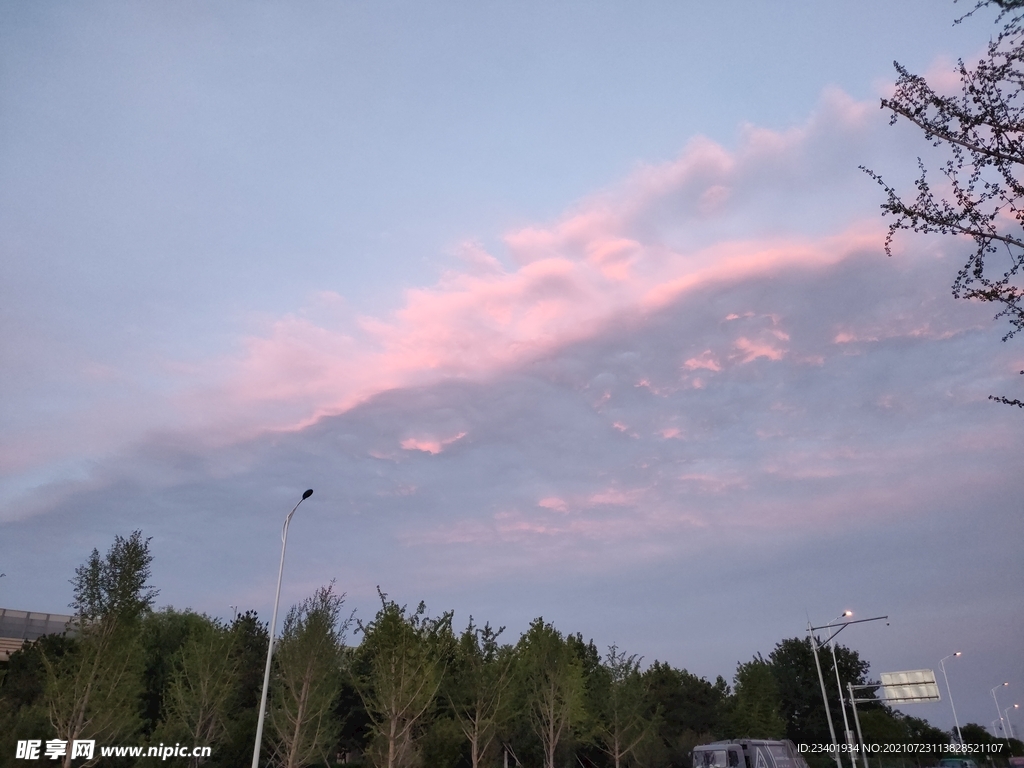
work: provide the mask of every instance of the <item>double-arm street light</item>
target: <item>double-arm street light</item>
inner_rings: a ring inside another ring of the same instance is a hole
[[[997,718],[1003,730],[1003,734],[1004,738],[1008,738],[1006,728],[1003,719],[1003,714],[1000,708],[996,694],[997,689],[1008,686],[1008,681],[996,686],[991,689],[991,693],[996,706],[997,714]]]
[[[276,623],[283,572],[288,529],[292,517],[300,504],[312,495],[314,490],[310,489],[305,491],[300,499],[286,517],[282,529],[282,550],[273,611],[269,632],[269,642],[256,733],[252,763],[252,768],[259,768],[259,758],[268,693],[268,689],[274,643]]]
[[[946,672],[944,665],[944,661],[949,658],[958,657],[963,654],[959,651],[947,656],[940,660],[940,665],[946,685],[949,699],[953,714],[959,742],[963,745],[963,739],[958,720]]]
[[[845,738],[854,768],[856,768],[856,762],[851,743],[851,735],[842,694],[842,690],[835,653],[834,638],[849,625],[888,619],[888,615],[851,621],[845,621],[833,632],[835,622],[853,615],[851,611],[844,611],[840,616],[823,626],[813,627],[808,622],[808,632],[815,661],[827,720],[833,744],[833,755],[836,762],[837,768],[843,768],[827,698],[824,680],[818,655],[819,644],[813,632],[826,628],[830,633],[824,642],[831,645],[834,666],[846,730]]]
[[[831,635],[830,642],[830,646],[837,686],[841,710],[843,717],[845,742],[849,751],[852,767],[856,768],[856,761],[855,756],[851,747],[852,738],[844,700],[835,649],[835,636],[841,629]],[[841,619],[845,619],[853,615],[852,611],[846,610],[838,617],[828,624],[830,628],[833,624]]]

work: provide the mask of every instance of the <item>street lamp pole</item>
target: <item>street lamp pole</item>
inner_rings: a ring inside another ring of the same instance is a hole
[[[962,656],[961,652],[958,651],[947,656],[940,660],[940,667],[943,673],[952,710],[955,724],[959,741],[962,746],[963,743],[963,739],[958,720],[950,688],[946,671],[944,667],[944,661],[949,658]]]
[[[1000,708],[996,694],[996,690],[1001,687],[1005,687],[1009,685],[1009,682],[1005,682],[1000,685],[995,686],[991,691],[996,707],[998,720],[1003,730],[1004,737],[1006,737],[1006,729],[1003,720],[1002,710]]]
[[[837,686],[844,725],[844,734],[845,742],[849,751],[852,768],[856,768],[856,760],[852,749],[850,728],[844,701],[835,650],[835,635],[833,634],[831,638],[830,646],[834,670],[837,682]],[[848,617],[852,615],[852,611],[847,610],[833,621]],[[832,622],[828,625],[831,630]]]
[[[1014,709],[1019,708],[1020,704],[1013,704],[1013,705],[1004,709],[1003,712],[1005,716],[1005,720],[1006,724],[1008,730],[1007,731],[1009,738],[1014,738],[1013,726],[1009,719],[1008,712],[1010,709]]]
[[[838,742],[837,742],[827,699],[824,681],[817,651],[819,647],[814,636],[814,631],[828,628],[830,635],[825,642],[829,643],[846,627],[855,624],[866,623],[884,619],[888,619],[888,615],[844,622],[832,633],[833,624],[831,622],[825,626],[813,627],[808,621],[808,630],[821,688],[827,719],[832,740],[837,768],[842,768]],[[840,688],[840,699],[842,702],[841,684],[839,680],[838,669],[835,662],[834,643],[832,648],[834,665],[836,669],[837,682]],[[846,743],[850,745],[850,734],[844,706],[844,721],[847,725]],[[835,619],[851,616],[853,612],[847,611]],[[848,746],[851,751],[851,758],[854,762],[854,768],[856,768],[855,759],[852,754],[852,746]]]
[[[300,499],[286,517],[282,529],[282,549],[276,590],[274,607],[269,632],[269,641],[256,734],[252,762],[252,768],[259,768],[259,759],[267,701],[272,656],[274,648],[274,639],[285,557],[288,528],[293,515],[301,503],[312,495],[313,489],[306,490]]]
[[[813,629],[808,621],[808,631],[820,685],[827,721],[834,750],[833,755],[836,762],[837,768],[842,768],[842,765],[830,710],[827,699],[826,690],[819,658],[818,653],[818,645],[815,637],[813,633]]]

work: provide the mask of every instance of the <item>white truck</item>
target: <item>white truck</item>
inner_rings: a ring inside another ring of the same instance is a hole
[[[733,739],[725,741],[720,741],[695,747],[691,755],[693,768],[808,768],[808,764],[798,753],[794,744],[788,740]]]

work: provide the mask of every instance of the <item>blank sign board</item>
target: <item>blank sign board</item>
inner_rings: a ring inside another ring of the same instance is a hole
[[[883,698],[888,703],[907,703],[939,701],[940,696],[934,672],[926,669],[880,674]]]

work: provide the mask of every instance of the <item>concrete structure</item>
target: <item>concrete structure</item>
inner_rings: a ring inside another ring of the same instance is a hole
[[[64,632],[72,618],[70,615],[41,613],[0,608],[0,662],[6,662],[14,651],[19,650],[26,641],[33,641],[44,635]]]

